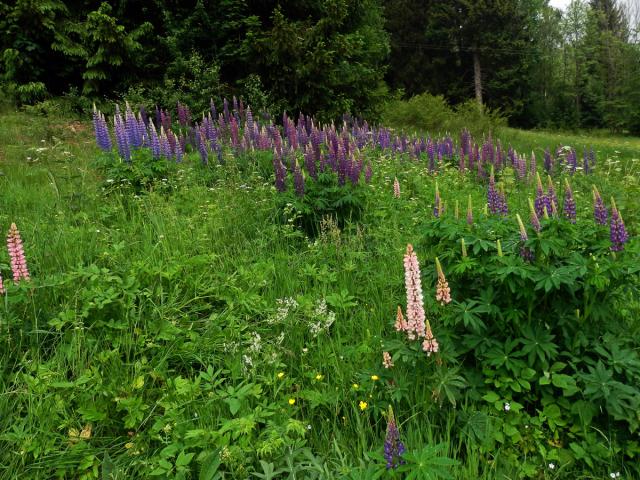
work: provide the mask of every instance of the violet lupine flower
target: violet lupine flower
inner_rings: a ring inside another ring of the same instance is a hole
[[[429,321],[427,319],[426,324],[425,338],[422,345],[423,351],[427,353],[427,356],[429,356],[433,353],[437,353],[439,350],[439,345],[435,337],[432,332],[431,326]]]
[[[190,123],[190,111],[188,106],[181,104],[178,100],[177,105],[177,110],[178,114],[179,124],[184,127],[188,126]]]
[[[516,214],[517,221],[518,221],[520,237],[521,242],[523,243],[520,248],[520,255],[523,260],[531,262],[536,258],[532,250],[523,244],[528,240],[528,236],[525,227],[521,218],[519,214]]]
[[[125,120],[125,130],[127,134],[128,141],[130,146],[134,148],[138,148],[142,146],[143,140],[137,119],[130,106],[127,101],[126,106],[124,122]]]
[[[531,199],[529,198],[528,200],[530,208],[530,219],[532,226],[536,232],[540,232],[542,227],[541,226],[538,215],[537,216],[536,210],[533,203]]]
[[[470,227],[473,223],[473,219],[472,202],[471,195],[469,195],[468,198],[467,216],[466,217],[467,223]]]
[[[167,110],[161,110],[160,113],[161,121],[160,126],[164,127],[165,131],[170,130],[172,121],[171,115],[169,111]]]
[[[548,148],[547,148],[544,153],[544,168],[547,173],[548,173],[552,170],[553,164],[551,154]]]
[[[536,194],[534,202],[536,214],[540,217],[544,215],[545,207],[547,210],[547,214],[550,209],[550,204],[549,199],[547,195],[545,195],[544,190],[539,174],[536,171]]]
[[[316,161],[314,151],[312,145],[308,144],[306,147],[304,155],[305,167],[311,178],[317,181],[317,174]]]
[[[551,210],[556,217],[557,213],[557,209],[559,204],[554,185],[550,175],[547,176],[548,181],[547,194],[548,201],[550,204]]]
[[[404,258],[405,280],[405,284],[407,299],[407,324],[406,329],[409,339],[413,340],[417,337],[425,337],[425,314],[424,310],[420,271],[418,259],[411,244],[408,244]]]
[[[440,263],[438,257],[435,258],[436,267],[438,278],[436,289],[436,301],[440,302],[442,306],[451,302],[450,289],[448,283],[446,279]]]
[[[96,140],[98,147],[105,151],[109,151],[112,149],[112,145],[111,140],[105,118],[100,111],[96,107],[94,103],[93,108],[93,120],[94,132]]]
[[[372,169],[371,164],[369,161],[365,169],[365,181],[367,184],[370,183],[373,173]]]
[[[434,202],[433,213],[436,218],[439,218],[442,213],[442,203],[438,188],[438,184],[436,181],[435,186],[435,195]]]
[[[433,173],[435,169],[435,147],[431,139],[430,138],[427,140],[427,144],[426,149],[429,163],[428,164],[428,168],[430,173]]]
[[[160,158],[161,154],[161,147],[159,137],[155,126],[152,122],[150,125],[150,145],[152,154],[152,158],[156,159]],[[163,127],[161,125],[161,131],[163,131]]]
[[[162,126],[159,138],[160,150],[160,156],[166,158],[164,159],[170,160],[172,155],[171,145],[167,135],[165,132]]]
[[[395,176],[393,185],[394,197],[396,198],[400,198],[400,185],[398,180]]]
[[[572,223],[576,223],[576,204],[573,195],[571,187],[567,179],[565,177],[565,192],[563,208],[563,212],[565,217]]]
[[[253,115],[249,106],[247,106],[246,113],[246,120],[245,122],[246,128],[249,132],[250,135],[252,135],[254,128],[254,124]]]
[[[594,184],[593,189],[594,211],[594,217],[597,224],[602,225],[607,225],[608,221],[608,211],[602,199],[598,190]]]
[[[389,369],[393,367],[394,365],[391,355],[387,351],[383,352],[383,361],[382,361],[384,369]]]
[[[148,123],[148,121],[149,121],[147,112],[144,106],[141,106],[138,113],[139,118],[143,123],[145,127]]]
[[[29,282],[30,278],[22,241],[20,234],[15,223],[12,223],[7,238],[7,247],[10,258],[10,262],[13,276],[13,281],[16,283],[23,279]]]
[[[508,205],[506,197],[506,194],[503,187],[501,187],[498,193],[498,203],[499,211],[503,216],[507,216],[508,214]]]
[[[628,240],[628,236],[622,216],[616,206],[614,199],[612,197],[611,202],[612,206],[610,226],[610,238],[612,245],[611,250],[615,252],[624,250],[624,245]]]
[[[195,131],[197,148],[200,155],[202,164],[204,165],[208,165],[208,150],[207,146],[206,133],[202,127],[196,125]]]
[[[276,151],[274,150],[273,158],[273,162],[275,177],[275,186],[278,192],[282,193],[282,192],[286,191],[286,181],[287,169],[281,161]]]
[[[296,161],[294,169],[294,186],[296,194],[300,197],[304,197],[305,187],[304,178],[301,169]]]
[[[387,427],[384,445],[384,455],[386,462],[386,466],[387,470],[395,469],[406,462],[402,458],[402,456],[405,451],[404,445],[400,439],[399,431],[396,422],[392,407],[390,405],[387,420]]]
[[[489,210],[494,215],[500,212],[501,208],[500,198],[498,193],[496,189],[495,183],[494,170],[492,165],[489,181],[489,184],[487,192],[487,202]]]
[[[573,149],[572,148],[568,155],[567,160],[570,169],[570,173],[572,176],[575,172],[577,168],[577,152]]]
[[[585,174],[586,175],[590,173],[589,157],[587,152],[586,147],[583,147],[583,170]]]
[[[173,151],[175,155],[175,159],[176,163],[180,163],[182,162],[183,152],[183,148],[181,144],[180,139],[175,135],[177,134],[173,133],[173,139],[174,137],[173,144]]]
[[[130,163],[131,159],[131,155],[130,150],[128,139],[125,129],[124,123],[120,114],[119,113],[114,116],[114,128],[118,150],[120,157],[124,159],[126,163]]]
[[[525,227],[519,214],[516,214],[516,217],[519,227],[520,238],[522,242],[526,242],[528,239],[528,235],[527,235]]]

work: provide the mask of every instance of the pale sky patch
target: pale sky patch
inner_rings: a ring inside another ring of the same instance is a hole
[[[554,7],[558,8],[562,10],[566,10],[567,6],[569,5],[571,0],[550,0],[549,4]]]

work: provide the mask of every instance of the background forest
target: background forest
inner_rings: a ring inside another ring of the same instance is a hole
[[[640,133],[640,7],[637,0],[573,0],[564,12],[550,6],[548,0],[322,0],[270,1],[244,0],[113,2],[58,0],[20,0],[0,3],[0,81],[6,94],[19,103],[31,103],[52,96],[66,95],[86,108],[92,100],[122,98],[174,107],[179,98],[197,112],[207,109],[209,98],[242,97],[256,109],[273,113],[302,111],[328,121],[347,113],[377,120],[388,101],[422,94],[441,95],[453,105],[475,98],[492,109],[499,109],[513,127],[606,128],[616,132]]]

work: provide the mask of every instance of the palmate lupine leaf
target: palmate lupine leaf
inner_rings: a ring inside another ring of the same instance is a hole
[[[537,356],[542,366],[546,369],[551,361],[558,355],[558,348],[556,344],[551,341],[555,338],[555,335],[549,333],[547,329],[540,326],[528,326],[523,332],[523,337],[521,340],[523,353],[527,354],[528,364],[533,366]]]
[[[438,444],[433,446],[426,446],[422,451],[404,453],[406,454],[402,457],[408,462],[399,468],[398,471],[407,473],[405,480],[425,480],[448,479],[453,478],[452,473],[452,467],[459,465],[458,461],[445,456],[447,448],[446,444]]]

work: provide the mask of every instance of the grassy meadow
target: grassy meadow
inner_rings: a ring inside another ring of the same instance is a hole
[[[578,218],[575,226],[561,217],[541,220],[544,228],[521,245],[515,212],[529,225],[528,198],[536,196],[534,181],[516,181],[507,169],[495,175],[508,199],[508,216],[486,214],[487,184],[471,174],[460,174],[455,160],[430,173],[425,164],[370,147],[362,151],[372,168],[371,183],[361,185],[361,218],[343,223],[325,219],[314,236],[306,235],[276,190],[269,151],[235,155],[225,146],[221,162],[202,166],[195,152],[134,192],[104,166],[116,160],[97,149],[90,121],[4,110],[0,115],[0,227],[5,234],[14,221],[22,237],[32,281],[9,284],[0,304],[0,478],[73,479],[189,478],[200,479],[248,478],[335,479],[413,478],[500,479],[606,478],[619,471],[623,478],[639,478],[638,399],[640,395],[638,256],[640,138],[577,135],[502,129],[494,135],[521,153],[535,152],[541,169],[544,150],[562,144],[593,147],[598,159],[592,175],[559,173],[553,178],[561,203],[565,177],[571,182]],[[398,305],[406,307],[403,258],[408,244],[413,244],[420,263],[426,313],[441,350],[430,357],[394,327]],[[593,222],[592,187],[595,183],[607,205],[614,196],[630,238],[623,252],[609,253],[609,229]],[[383,450],[391,404],[407,455],[399,469],[386,469]],[[445,306],[435,301],[437,255],[449,280],[453,302]],[[11,280],[9,255],[1,249],[0,270],[4,279]],[[436,181],[447,211],[434,219]],[[537,251],[535,262],[520,259],[521,247]],[[392,352],[394,367],[383,367],[384,351]],[[473,226],[464,221],[471,197]],[[393,198],[394,177],[400,184],[400,198]],[[464,238],[469,252],[461,253],[460,238]]]

